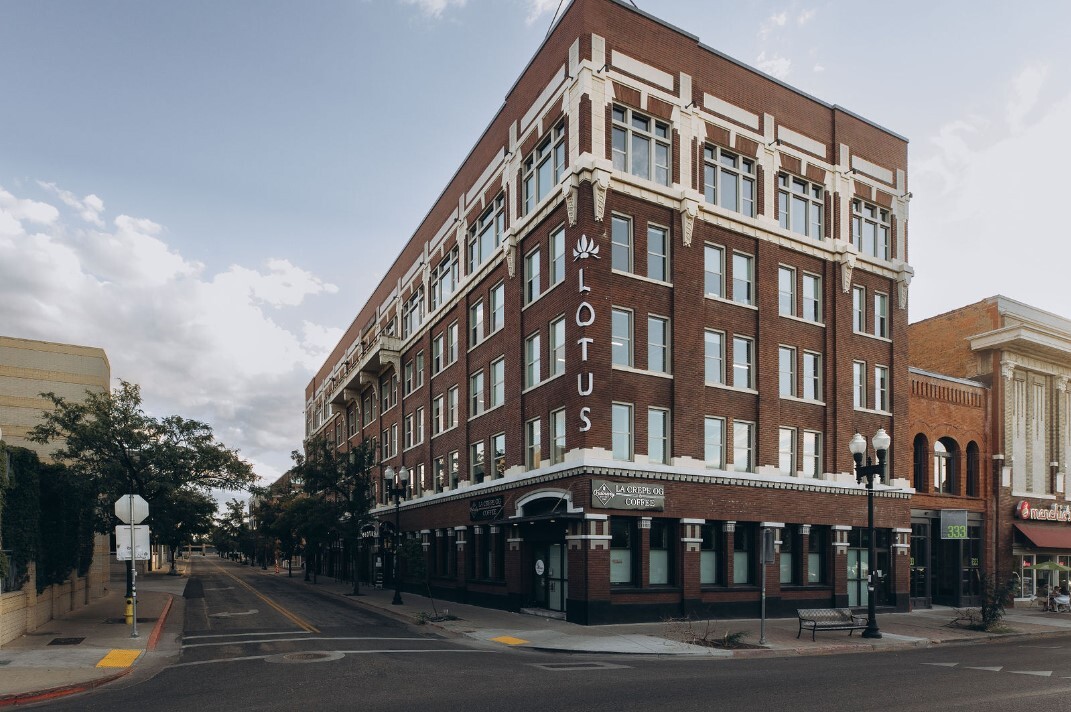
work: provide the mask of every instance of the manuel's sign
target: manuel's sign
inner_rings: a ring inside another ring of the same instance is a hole
[[[1071,523],[1071,505],[1063,505],[1054,503],[1048,507],[1043,508],[1033,507],[1030,502],[1026,500],[1022,500],[1018,504],[1015,511],[1018,518],[1025,520],[1055,521],[1067,523]]]
[[[637,483],[620,483],[601,480],[592,480],[592,506],[610,509],[646,510],[663,511],[665,498],[665,486],[657,484]]]

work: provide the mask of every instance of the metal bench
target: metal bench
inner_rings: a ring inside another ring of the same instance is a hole
[[[808,628],[812,631],[812,641],[814,641],[817,630],[848,630],[851,637],[853,631],[865,629],[867,624],[867,619],[862,616],[854,615],[848,608],[833,608],[829,609],[796,609],[799,620],[799,630],[797,638],[801,635],[803,629]]]

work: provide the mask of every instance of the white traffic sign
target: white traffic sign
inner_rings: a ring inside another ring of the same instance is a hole
[[[150,531],[148,525],[129,526],[125,525],[120,525],[115,528],[117,560],[126,561],[131,559],[131,548],[133,544],[133,560],[150,560]],[[133,536],[130,535],[133,528]]]
[[[139,495],[135,494],[121,496],[114,504],[115,513],[119,520],[126,524],[139,524],[146,519],[149,513],[149,509],[147,501]]]

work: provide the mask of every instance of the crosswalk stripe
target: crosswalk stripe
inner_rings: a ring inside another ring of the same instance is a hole
[[[1052,671],[1019,671],[1009,670],[1008,673],[1036,676],[1046,677],[1050,677],[1053,673]]]

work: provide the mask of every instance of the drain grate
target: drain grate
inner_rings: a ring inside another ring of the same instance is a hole
[[[630,666],[628,666],[596,661],[586,661],[582,662],[552,663],[537,663],[532,666],[550,671],[576,671],[606,669],[624,669]]]
[[[85,637],[62,637],[60,638],[55,638],[47,644],[49,645],[77,645],[84,641]]]

